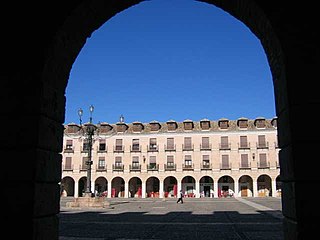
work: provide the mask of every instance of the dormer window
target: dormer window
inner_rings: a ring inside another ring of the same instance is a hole
[[[72,124],[68,124],[66,127],[66,132],[72,134],[72,133],[76,133],[80,130],[80,126],[76,124],[70,123]]]
[[[229,121],[226,119],[222,119],[224,120],[219,120],[218,124],[220,129],[228,129],[229,125]]]
[[[184,130],[192,130],[194,126],[193,121],[189,120],[185,120],[183,123],[184,127]]]
[[[127,124],[118,122],[116,125],[117,129],[117,132],[125,132],[128,128]]]
[[[106,123],[100,123],[99,130],[100,133],[106,133],[112,130],[113,128],[110,124]]]
[[[265,119],[263,118],[259,118],[257,119],[256,119],[254,123],[257,129],[258,128],[265,128],[266,126]]]
[[[205,120],[201,120],[200,122],[200,126],[202,130],[209,130],[210,128],[210,121],[206,119]]]
[[[134,122],[132,128],[133,132],[140,132],[144,129],[144,125],[142,123],[138,122]]]
[[[176,130],[178,125],[177,124],[175,121],[172,120],[167,122],[168,131],[175,131]]]
[[[149,123],[150,125],[150,130],[153,131],[159,131],[161,127],[160,123],[159,123],[155,121]]]
[[[277,118],[273,118],[271,121],[271,125],[275,128],[277,128]]]
[[[247,129],[248,127],[248,119],[242,118],[240,119],[238,119],[237,124],[240,129]]]

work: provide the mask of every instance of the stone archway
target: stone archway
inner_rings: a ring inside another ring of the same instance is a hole
[[[4,60],[1,76],[4,91],[0,92],[3,105],[2,121],[16,127],[14,128],[5,128],[3,133],[10,138],[2,144],[3,155],[11,156],[12,161],[19,163],[19,172],[15,171],[5,173],[5,179],[16,179],[24,190],[23,197],[31,200],[24,201],[18,197],[5,199],[11,212],[5,216],[7,224],[13,227],[17,225],[31,226],[18,232],[22,237],[42,239],[49,234],[52,239],[58,239],[58,226],[57,215],[59,211],[59,183],[61,179],[61,150],[63,135],[62,125],[64,118],[65,98],[64,93],[71,67],[77,55],[92,32],[117,13],[142,1],[101,1],[97,0],[87,1],[78,0],[64,3],[55,2],[49,7],[33,3],[23,3],[7,2],[3,7],[4,11],[14,13],[15,22],[2,15],[6,35],[1,53]],[[316,199],[305,199],[305,191],[312,191],[318,187],[318,168],[312,168],[300,159],[316,159],[318,142],[319,130],[307,131],[300,126],[304,116],[314,116],[314,110],[320,107],[320,97],[314,85],[314,76],[317,76],[318,66],[318,56],[317,25],[316,20],[318,8],[313,2],[306,4],[291,2],[243,0],[228,1],[206,0],[205,2],[218,6],[247,25],[260,40],[266,52],[273,77],[275,92],[278,122],[283,203],[284,222],[287,230],[285,234],[287,239],[303,239],[310,234],[317,234],[317,229],[311,220],[319,215],[313,210],[317,204]],[[8,184],[8,189],[15,189],[13,181]],[[28,34],[21,34],[20,29],[25,29]],[[30,161],[24,161],[25,156],[30,157]],[[46,196],[51,196],[51,201],[46,201]],[[19,22],[19,29],[15,23]],[[308,146],[309,152],[305,151]]]

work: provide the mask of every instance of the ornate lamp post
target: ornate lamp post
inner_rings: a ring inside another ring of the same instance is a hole
[[[87,181],[85,193],[85,196],[92,196],[91,185],[91,165],[93,164],[92,157],[92,152],[93,138],[96,128],[97,127],[93,124],[92,123],[92,114],[94,110],[94,106],[92,105],[89,107],[90,115],[89,123],[88,123],[83,126],[82,125],[82,119],[83,111],[81,108],[78,110],[78,114],[80,119],[80,125],[83,130],[84,136],[88,137],[87,138],[87,143],[88,157],[87,161],[85,162],[87,166]]]

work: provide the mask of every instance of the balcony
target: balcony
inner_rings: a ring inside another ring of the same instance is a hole
[[[185,151],[193,151],[194,149],[194,144],[188,145],[182,144],[182,150]]]
[[[175,171],[176,169],[176,164],[172,164],[174,163],[170,164],[164,164],[164,167],[165,171]]]
[[[97,148],[97,152],[100,153],[106,153],[107,151],[107,146],[105,145],[99,145]]]
[[[182,170],[185,171],[192,170],[193,172],[194,168],[194,164],[182,164]]]
[[[79,165],[79,170],[82,171],[87,171],[88,167],[88,165],[86,164],[81,164],[83,165]]]
[[[212,170],[212,166],[211,163],[205,163],[201,164],[201,170]]]
[[[159,164],[148,164],[147,167],[147,171],[158,171],[159,169]]]
[[[220,143],[219,146],[219,150],[231,150],[231,143]]]
[[[114,145],[114,150],[112,150],[116,153],[123,153],[125,148],[125,146],[123,145],[116,145],[115,147]]]
[[[176,151],[176,145],[164,145],[165,151]]]
[[[96,172],[103,172],[107,170],[107,166],[105,165],[97,165],[96,168]]]
[[[212,144],[200,144],[200,150],[203,151],[211,151],[212,147]]]
[[[260,169],[269,169],[270,167],[270,162],[258,162],[257,168]]]
[[[73,165],[66,164],[68,165],[62,165],[63,172],[64,171],[73,171]]]
[[[132,171],[141,171],[141,165],[139,164],[133,164],[131,165],[130,163],[129,168],[129,169],[132,173]]]
[[[150,152],[158,152],[159,150],[158,145],[154,145],[156,144],[152,145],[148,145],[147,147],[147,151]]]
[[[133,152],[141,152],[141,146],[139,145],[133,145],[130,147],[130,151]]]
[[[232,166],[231,167],[231,163],[223,163],[225,164],[220,164],[220,170],[231,170]]]
[[[113,164],[112,167],[113,172],[114,171],[123,172],[124,170],[124,165],[122,164]]]
[[[265,142],[267,143],[256,143],[256,148],[259,149],[269,149],[269,142]]]
[[[239,144],[238,142],[238,149],[241,150],[250,150],[250,143],[241,143]]]
[[[64,153],[74,153],[74,151],[73,146],[67,145],[64,149]]]
[[[251,169],[251,163],[250,162],[248,163],[240,163],[239,168],[241,170]]]

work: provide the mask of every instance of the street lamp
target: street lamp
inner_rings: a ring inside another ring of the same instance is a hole
[[[80,122],[80,125],[83,131],[85,137],[86,135],[87,139],[87,143],[88,157],[87,161],[85,162],[87,166],[87,181],[85,193],[85,196],[92,196],[91,185],[91,165],[93,164],[92,157],[92,150],[93,138],[96,128],[97,127],[93,124],[92,123],[92,114],[94,110],[94,106],[92,104],[89,108],[90,114],[89,123],[82,125],[82,120],[83,110],[80,108],[78,111],[79,118]]]

